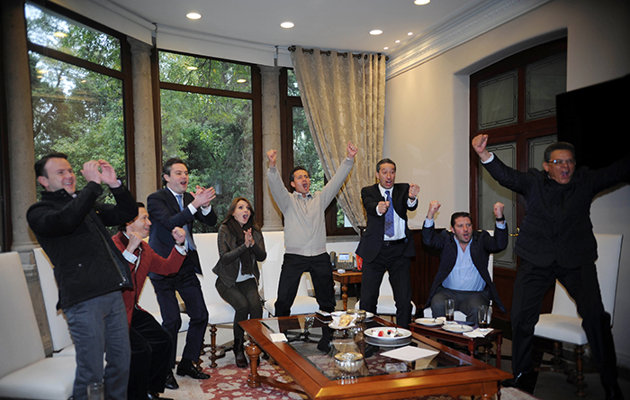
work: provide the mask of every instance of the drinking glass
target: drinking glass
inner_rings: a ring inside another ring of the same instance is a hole
[[[455,306],[454,299],[446,299],[445,302],[445,313],[446,321],[452,321],[454,320],[454,316]]]
[[[480,305],[478,311],[478,324],[479,328],[485,329],[489,328],[491,322],[491,318],[492,308],[487,305]]]

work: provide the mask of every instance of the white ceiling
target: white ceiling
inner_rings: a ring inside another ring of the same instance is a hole
[[[109,4],[148,23],[156,23],[159,30],[177,31],[196,37],[206,37],[241,42],[248,45],[278,46],[282,48],[292,45],[329,49],[390,53],[412,40],[460,17],[489,0],[433,0],[426,6],[413,5],[413,0],[100,0],[101,5]],[[195,21],[188,20],[185,15],[190,11],[196,11],[202,14],[202,19]],[[280,27],[280,23],[287,20],[295,23],[295,27],[287,30]],[[379,36],[369,36],[369,31],[376,28],[385,32]],[[414,32],[411,37],[407,32]],[[395,40],[402,41],[396,45]]]

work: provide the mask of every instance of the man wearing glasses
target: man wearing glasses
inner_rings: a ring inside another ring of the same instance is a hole
[[[574,147],[570,143],[558,142],[547,147],[544,154],[543,171],[532,169],[526,172],[521,172],[508,167],[486,149],[488,135],[478,135],[472,139],[472,146],[486,169],[499,184],[523,196],[527,212],[521,226],[515,250],[521,261],[515,281],[511,313],[511,322],[513,335],[512,350],[512,364],[514,379],[504,382],[504,386],[514,386],[533,393],[537,376],[532,364],[532,348],[534,329],[539,317],[542,299],[546,291],[558,279],[576,302],[592,352],[593,360],[598,368],[607,399],[623,398],[617,380],[616,355],[612,336],[610,316],[603,308],[596,270],[597,248],[590,218],[590,208],[592,200],[598,193],[619,183],[630,181],[630,158],[626,157],[605,168],[593,170],[584,167],[576,168]]]

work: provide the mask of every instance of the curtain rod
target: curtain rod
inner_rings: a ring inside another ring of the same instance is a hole
[[[362,57],[367,58],[368,54],[360,54],[345,52],[338,52],[337,54],[340,56],[344,57],[344,58],[348,56],[348,54],[352,54],[352,56],[356,58],[360,58]],[[326,55],[330,56],[333,52],[330,50],[320,50],[320,53]],[[314,50],[315,49],[308,49],[302,48],[303,53],[313,54]],[[297,50],[297,46],[293,45],[288,47],[289,52],[295,52],[293,51]],[[374,53],[379,57],[384,56],[380,53]],[[386,56],[385,55],[385,60],[388,61],[390,57]]]

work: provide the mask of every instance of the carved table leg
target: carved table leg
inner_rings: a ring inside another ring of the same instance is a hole
[[[258,387],[261,385],[260,378],[257,371],[258,364],[259,358],[261,351],[252,341],[246,346],[246,352],[250,360],[250,374],[248,377],[247,383],[249,387]]]
[[[348,293],[347,295],[348,289],[348,285],[345,283],[343,283],[341,289],[342,294],[343,310],[346,311],[347,311],[347,307]]]

